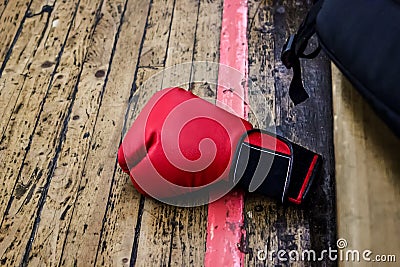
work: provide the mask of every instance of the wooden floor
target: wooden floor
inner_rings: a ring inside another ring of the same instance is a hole
[[[202,266],[206,247],[207,207],[185,208],[168,206],[144,197],[136,192],[127,176],[117,165],[116,156],[118,147],[124,134],[152,92],[163,85],[167,81],[148,83],[140,93],[135,93],[149,78],[166,68],[181,63],[196,61],[219,62],[219,43],[223,0],[10,0],[0,2],[0,136],[0,263],[5,265],[40,266],[91,266]],[[311,97],[305,104],[294,107],[286,93],[292,75],[279,60],[281,48],[289,32],[293,32],[306,12],[310,1],[250,0],[249,5],[249,78],[261,88],[272,114],[259,123],[262,129],[276,124],[278,133],[323,155],[324,161],[322,174],[311,196],[312,200],[302,208],[284,207],[269,199],[250,194],[246,195],[244,215],[248,240],[244,241],[247,267],[280,264],[288,267],[290,263],[259,261],[257,251],[266,247],[270,250],[291,249],[299,251],[310,249],[320,250],[335,246],[336,239],[333,133],[330,62],[323,56],[305,63],[304,79]],[[190,84],[190,75],[187,76],[188,88],[199,95],[216,97],[216,86],[211,84]],[[336,264],[326,259],[317,266],[331,266]],[[289,266],[309,266],[308,262],[295,262]],[[209,78],[217,80],[216,72]]]
[[[337,206],[338,236],[346,240],[348,249],[369,250],[373,252],[372,259],[377,255],[387,258],[391,255],[395,256],[396,260],[391,259],[381,263],[371,263],[367,266],[399,266],[400,248],[399,235],[400,237],[400,192],[400,156],[398,152],[400,148],[400,141],[378,117],[367,103],[337,68],[333,66],[332,76],[334,81],[333,86],[335,129],[336,182],[337,194]],[[353,266],[357,263],[342,261],[339,266]]]

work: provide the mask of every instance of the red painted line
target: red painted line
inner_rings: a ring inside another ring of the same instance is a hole
[[[289,200],[296,204],[301,204],[302,198],[305,191],[308,183],[316,164],[318,159],[318,155],[314,155],[314,156],[308,171],[306,175],[306,177],[303,183],[299,193],[296,199],[292,198],[289,198]]]
[[[248,46],[247,35],[247,13],[248,11],[247,0],[240,1],[236,0],[224,0],[223,13],[220,43],[220,64],[225,64],[239,71],[244,76],[240,77],[232,77],[232,72],[226,70],[226,68],[220,68],[218,80],[218,84],[224,84],[228,81],[235,84],[233,92],[219,86],[217,94],[217,101],[229,107],[230,111],[246,119],[247,119],[247,63]],[[218,266],[244,266],[244,255],[238,248],[242,236],[246,234],[243,226],[244,218],[243,214],[244,206],[244,193],[239,190],[234,190],[222,198],[208,205],[208,214],[207,235],[205,261],[205,267]],[[236,82],[231,80],[237,78]]]

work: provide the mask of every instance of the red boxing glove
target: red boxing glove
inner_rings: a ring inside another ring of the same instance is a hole
[[[118,152],[118,162],[122,169],[129,174],[134,185],[139,192],[171,204],[187,205],[202,204],[215,200],[224,195],[237,184],[249,191],[255,191],[284,201],[289,200],[300,205],[320,164],[320,156],[314,153],[269,133],[254,129],[250,123],[180,88],[169,88],[158,92],[152,97],[143,109],[124,138]]]

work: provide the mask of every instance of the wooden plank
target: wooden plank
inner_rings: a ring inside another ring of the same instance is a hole
[[[107,261],[113,264],[122,264],[125,266],[135,264],[138,248],[139,236],[142,232],[140,228],[142,223],[144,203],[145,199],[140,193],[135,190],[128,175],[122,172],[119,166],[115,166],[116,170],[115,179],[112,189],[107,211],[104,220],[105,222],[100,242],[98,263],[107,265]],[[153,68],[136,68],[133,87],[136,93],[130,98],[132,99],[128,106],[127,115],[127,119],[124,123],[125,115],[122,119],[125,127],[118,132],[124,135],[147,101],[157,90],[156,88],[161,88],[162,80],[162,75],[157,76],[143,84],[140,90],[136,90],[142,83],[161,71],[161,69]],[[127,201],[114,202],[113,195],[120,192],[128,195],[123,198]],[[114,220],[120,226],[115,229]]]
[[[204,244],[205,239],[203,231],[199,230],[204,224],[204,208],[179,208],[152,200],[146,199],[144,206],[139,243],[137,250],[137,257],[134,261],[140,266],[145,266],[149,264],[147,258],[152,259],[151,265],[157,266],[172,265],[180,265],[185,266],[200,260],[203,254],[201,248]],[[170,36],[168,37],[167,52],[165,63],[166,70],[162,76],[162,81],[161,88],[177,86],[188,88],[190,79],[191,68],[190,64],[178,65],[181,63],[187,63],[192,61],[195,34],[199,4],[197,1],[187,0],[177,0],[174,4],[174,8],[170,31]],[[146,84],[146,89],[140,87],[140,90],[146,90],[146,92],[153,90]],[[160,88],[155,84],[150,87],[156,88]],[[187,20],[190,16],[194,19]]]
[[[198,207],[177,207],[175,213],[173,224],[174,226],[173,233],[171,259],[171,266],[201,266],[204,261],[206,236],[207,214],[207,206],[203,205]]]
[[[97,128],[98,135],[105,135],[102,139],[106,139],[106,135],[112,135],[123,132],[124,127],[129,126],[132,119],[125,122],[124,112],[127,112],[127,108],[133,108],[127,99],[130,99],[131,89],[138,70],[138,58],[141,51],[142,44],[142,40],[146,31],[148,15],[150,8],[150,1],[140,1],[136,2],[128,1],[126,9],[114,60],[113,61],[117,63],[111,66],[111,72],[110,72],[102,106],[106,108],[100,110],[99,118],[103,118],[108,114],[115,114],[112,125],[107,124],[105,129]],[[106,212],[103,220],[104,222],[97,251],[96,263],[105,266],[114,266],[118,265],[129,266],[135,234],[135,227],[138,219],[137,217],[140,206],[140,194],[135,190],[130,181],[129,176],[122,172],[120,168],[106,157],[103,163],[103,170],[101,174],[103,178],[113,176],[113,180],[109,198],[107,204]],[[116,154],[120,139],[119,142],[112,146],[113,153],[107,152],[107,155]],[[127,56],[125,51],[133,51]],[[133,73],[133,76],[126,75],[126,73]]]
[[[248,85],[247,81],[248,75],[248,46],[247,31],[248,1],[237,2],[224,0],[220,40],[220,66],[218,74],[217,99],[217,105],[227,108],[236,115],[248,120]],[[243,266],[244,262],[244,255],[240,248],[240,242],[245,237],[243,209],[244,209],[244,192],[241,190],[234,190],[221,198],[209,204],[208,209],[207,237],[206,252],[204,266],[212,266],[216,264],[220,266]],[[236,70],[237,74],[233,76],[226,66]],[[231,86],[227,88],[227,83]]]
[[[273,75],[275,58],[274,45],[274,36],[273,13],[274,15],[273,1],[256,0],[249,2],[249,23],[248,27],[249,45],[249,102],[250,106],[249,119],[253,126],[258,128],[265,129],[269,127],[274,131],[275,119],[275,80]]]
[[[276,125],[277,132],[287,138],[323,155],[324,159],[323,169],[320,179],[316,181],[314,192],[310,195],[311,201],[302,208],[291,206],[285,207],[261,196],[248,194],[246,198],[245,210],[248,235],[248,254],[246,258],[246,265],[278,264],[289,267],[289,262],[279,261],[276,256],[262,260],[257,259],[257,253],[262,250],[268,252],[281,250],[295,250],[301,253],[308,249],[314,249],[320,251],[329,247],[334,248],[336,240],[335,227],[335,213],[333,179],[332,128],[331,119],[330,73],[328,60],[322,56],[316,59],[305,63],[303,73],[304,83],[311,97],[304,103],[295,107],[289,98],[287,91],[291,80],[291,71],[287,70],[280,61],[280,52],[287,36],[295,31],[304,16],[309,6],[307,1],[257,1],[252,6],[257,10],[249,13],[255,15],[251,23],[249,44],[250,78],[259,85],[260,91],[266,98],[267,107],[271,109],[270,116],[256,116],[259,118],[266,117],[260,124],[273,130]],[[311,263],[303,262],[290,262],[290,266],[303,266]],[[335,264],[326,259],[321,264],[329,266]],[[250,106],[258,105],[250,99]]]
[[[179,86],[188,90],[191,72],[190,64],[183,64],[192,62],[194,41],[199,7],[199,1],[191,0],[176,0],[171,27],[171,34],[169,38],[167,54],[165,65],[165,68],[169,68],[169,70],[165,72],[163,79],[162,88],[166,88],[175,86]]]
[[[73,2],[69,5],[60,5],[57,9],[58,11],[53,14],[52,19],[57,15],[62,14],[66,18],[59,22],[61,27],[53,28],[45,38],[54,44],[50,49],[45,49],[42,43],[36,56],[24,71],[26,78],[20,74],[18,79],[8,81],[13,89],[21,91],[16,107],[7,126],[7,130],[3,136],[1,141],[2,149],[8,148],[5,152],[1,154],[1,169],[5,171],[1,173],[2,179],[8,186],[2,188],[1,195],[2,203],[6,203],[9,199],[25,154],[23,149],[29,148],[30,136],[34,127],[37,114],[39,113],[43,98],[46,93],[50,81],[54,75],[54,65],[57,61],[57,57],[64,42],[66,34],[65,29],[71,25],[71,20],[76,8]],[[3,217],[7,204],[2,204],[0,208],[0,213]],[[12,85],[20,85],[16,88]],[[5,88],[8,88],[7,83]]]
[[[162,88],[174,86],[179,86],[183,88],[189,89],[192,69],[190,64],[193,60],[195,45],[195,41],[198,27],[200,4],[204,8],[211,7],[203,1],[185,0],[176,0],[171,29],[171,34],[169,40],[168,49],[165,68],[171,68],[166,71],[167,75],[163,76]],[[169,250],[170,256],[168,265],[173,266],[191,266],[204,262],[204,252],[206,221],[206,206],[194,207],[179,207],[165,206],[166,209],[173,211],[173,216],[168,219],[172,226],[171,240],[169,244]],[[163,231],[158,228],[158,232]]]
[[[377,255],[396,255],[398,260],[400,249],[398,238],[400,234],[400,209],[398,204],[400,200],[400,157],[398,151],[400,147],[400,141],[378,117],[367,103],[350,83],[336,67],[332,65],[334,124],[337,202],[338,236],[347,241],[346,250],[355,249],[361,251],[368,249],[372,251],[371,260]],[[349,261],[341,261],[339,266],[353,266],[357,264]],[[393,262],[386,262],[384,266],[398,266]]]
[[[4,7],[3,11],[1,12],[0,23],[0,78],[6,62],[11,52],[14,40],[18,39],[19,32],[22,30],[22,26],[33,0],[17,0],[8,2]],[[42,3],[45,1],[40,1]],[[38,3],[39,1],[35,1]]]
[[[176,208],[149,198],[142,197],[138,214],[138,218],[133,241],[132,252],[130,263],[135,266],[145,266],[149,265],[160,266],[166,266],[170,260],[171,243],[173,227],[172,223],[175,213]],[[161,89],[163,79],[162,70],[165,68],[149,67],[141,67],[138,71],[135,79],[137,90],[130,108],[126,125],[128,131],[130,126],[152,95],[156,92]],[[148,37],[146,31],[145,42]],[[150,16],[155,14],[150,11]],[[154,12],[153,5],[151,11]],[[132,227],[131,231],[135,230]]]
[[[140,232],[139,247],[133,248],[135,258],[130,261],[141,266],[148,264],[149,257],[155,265],[176,264],[185,265],[202,262],[202,258],[204,254],[204,232],[205,224],[204,207],[194,208],[177,208],[160,203],[150,199],[146,199],[142,216]],[[196,3],[191,3],[189,12],[185,11],[189,4],[185,2],[180,5],[179,10],[174,10],[174,17],[169,45],[179,45],[172,50],[168,50],[170,56],[166,60],[168,65],[174,65],[182,61],[186,61],[191,60],[191,53],[190,45],[193,45],[195,20],[189,27],[181,24],[182,18],[186,18],[189,13],[193,13],[193,7],[196,7]],[[161,82],[165,82],[163,86],[168,86],[162,76],[158,79],[153,77],[144,84],[145,88],[140,88],[139,102],[135,108],[134,114],[138,112],[147,100],[154,93],[157,88],[161,88]],[[140,68],[138,75],[138,85],[152,75],[159,72],[156,67],[149,66],[152,68]],[[186,71],[183,76],[174,76],[168,77],[168,83],[172,83],[189,80],[187,69],[183,69]],[[185,40],[181,40],[181,32],[185,32],[186,38],[193,34],[192,41]],[[187,7],[184,10],[181,6]],[[186,27],[184,30],[180,27]],[[177,72],[172,71],[174,75]]]
[[[251,109],[255,114],[250,113],[249,120],[251,123],[263,128],[270,126],[274,131],[275,119],[275,78],[273,74],[275,66],[274,28],[273,17],[275,9],[272,1],[257,0],[259,1],[249,1],[249,26],[248,30],[249,38],[249,79],[254,85],[253,90],[254,98],[250,97],[249,102]],[[245,219],[248,242],[247,247],[247,254],[245,260],[246,264],[250,266],[262,266],[262,262],[257,257],[258,251],[267,251],[278,250],[279,243],[277,230],[278,214],[282,209],[276,202],[259,195],[247,194],[245,200]],[[268,101],[268,112],[272,117],[268,123],[268,116],[258,116],[262,112],[258,107],[260,106],[257,99],[264,96]],[[278,264],[275,260],[267,264]]]
[[[168,44],[171,22],[173,11],[173,7],[174,1],[163,0],[161,1],[154,1],[152,10],[154,14],[151,14],[149,17],[147,27],[147,31],[146,35],[154,37],[155,38],[146,38],[141,54],[140,61],[141,66],[162,67],[165,65],[165,61],[166,59],[165,54],[167,49],[166,44]]]
[[[193,54],[193,66],[191,78],[190,91],[199,96],[211,99],[216,99],[216,95],[218,79],[219,46],[222,18],[222,12],[223,0],[217,1],[200,1],[199,11],[196,32]]]
[[[194,41],[192,61],[193,62],[189,88],[195,94],[201,97],[212,100],[216,98],[216,86],[218,77],[219,45],[222,9],[222,1],[213,1],[199,1],[197,22],[194,34]],[[207,221],[207,205],[196,207],[189,207],[187,208],[177,207],[175,212],[174,221],[174,228],[172,241],[171,266],[200,266],[204,263]],[[209,61],[208,63],[202,61]]]
[[[34,234],[40,218],[41,206],[46,195],[58,151],[63,141],[62,136],[65,130],[64,123],[68,120],[70,108],[72,104],[76,90],[76,85],[87,50],[89,40],[97,20],[98,2],[90,1],[81,1],[79,7],[73,2],[66,3],[60,2],[55,6],[55,14],[52,21],[59,20],[59,24],[48,31],[43,41],[55,44],[51,46],[42,45],[36,53],[36,60],[32,62],[29,73],[34,79],[24,85],[22,92],[29,91],[19,100],[22,107],[18,113],[14,113],[12,120],[16,124],[10,124],[6,133],[9,137],[5,139],[5,144],[8,148],[1,164],[8,166],[4,176],[10,183],[2,192],[3,196],[11,196],[1,226],[2,240],[1,244],[2,258],[7,262],[23,262],[20,264],[26,264]],[[21,252],[17,254],[14,248],[15,244],[20,244],[17,249]],[[18,157],[14,157],[18,152],[22,154]],[[23,141],[23,147],[19,144]]]
[[[62,263],[62,255],[67,254],[63,251],[71,219],[75,210],[77,195],[82,186],[82,175],[97,118],[99,108],[102,103],[102,97],[109,67],[110,57],[114,48],[114,41],[118,31],[124,5],[124,1],[114,1],[110,2],[95,3],[91,6],[80,6],[81,10],[86,9],[85,13],[78,14],[74,22],[83,27],[78,31],[91,33],[88,40],[82,40],[84,47],[79,47],[83,54],[81,62],[82,66],[78,78],[72,86],[77,91],[69,111],[68,131],[63,135],[64,143],[57,155],[59,155],[44,206],[41,213],[41,220],[32,247],[30,263],[35,265],[41,263],[48,265],[54,265]],[[77,50],[67,48],[64,54],[73,58]],[[96,250],[89,251],[87,261],[94,261]],[[60,69],[59,75],[70,76],[67,69]],[[97,246],[99,236],[92,238]],[[101,218],[97,222],[101,229]],[[48,124],[46,128],[52,128]],[[70,261],[74,260],[70,255]]]
[[[42,41],[44,36],[52,27],[49,23],[51,14],[53,9],[54,1],[41,1],[37,0],[31,4],[29,9],[31,14],[40,13],[46,5],[47,7],[46,12],[42,12],[42,15],[38,16],[29,16],[22,14],[21,16],[21,26],[22,25],[13,48],[9,55],[1,57],[1,59],[7,58],[7,64],[0,68],[0,75],[1,79],[0,84],[0,136],[3,138],[5,130],[10,122],[11,116],[15,109],[20,108],[16,103],[21,94],[22,86],[29,77],[28,73],[30,63],[31,65],[39,45],[46,45],[46,43]],[[13,30],[9,28],[6,32],[10,34]]]
[[[162,88],[163,76],[160,72],[164,69],[167,56],[168,46],[171,33],[171,27],[175,5],[175,1],[154,1],[152,5],[148,19],[148,23],[140,58],[140,65],[142,67],[137,74],[136,85],[138,89],[136,102],[134,107],[128,117],[127,126],[127,131],[131,124],[152,95]],[[132,249],[131,263],[135,266],[145,266],[149,265],[160,266],[166,266],[170,260],[171,243],[173,226],[172,224],[175,208],[149,198],[142,199],[142,208],[139,212],[139,219],[136,228],[135,238]]]
[[[84,235],[82,247],[90,247],[91,239],[93,239],[92,235],[97,233],[97,224],[93,225],[92,221],[97,221],[99,214],[98,210],[103,210],[103,205],[107,205],[107,200],[102,193],[105,189],[104,183],[108,184],[111,177],[103,176],[101,171],[99,181],[93,182],[94,181],[85,182],[84,188],[79,195],[76,206],[80,207],[79,203],[90,203],[90,210],[83,208],[76,211],[72,220],[69,230],[71,234],[68,235],[64,251],[69,253],[62,256],[67,260],[74,258],[76,253],[80,262],[85,262],[84,253],[75,250],[77,239],[82,239],[80,236]],[[153,43],[158,36],[164,39],[165,31],[169,32],[169,25],[162,20],[155,18],[155,16],[160,16],[165,19],[165,14],[172,14],[173,2],[168,2],[167,4],[163,1],[152,3],[151,12],[147,21],[146,34],[146,39],[143,44],[143,49],[140,51],[142,56],[145,47],[151,47],[146,42],[147,38]],[[100,168],[104,170],[104,162],[99,161],[98,154],[103,155],[106,160],[110,155],[110,147],[102,145],[109,137],[105,135],[100,131],[94,134],[94,140],[92,145],[93,153],[89,154],[84,172],[86,177],[90,177],[94,175]],[[128,116],[129,118],[134,117],[152,95],[155,91],[147,90],[138,90],[144,94],[137,98],[137,108],[132,111]],[[158,72],[156,67],[138,69],[135,88],[139,87],[140,83],[149,78],[153,74]],[[98,121],[100,124],[99,129],[109,128],[112,121],[110,117],[113,117],[108,109],[103,115],[104,119]],[[102,241],[99,247],[100,251],[106,250],[107,245]],[[127,239],[133,233],[134,225],[131,225],[131,231],[127,231]],[[122,259],[122,263],[128,264],[126,253]],[[161,79],[158,86],[149,86],[154,90],[161,87]],[[157,22],[159,25],[150,25],[148,21]],[[97,198],[92,197],[95,190]],[[143,262],[149,263],[147,257]],[[86,222],[87,228],[82,227]],[[162,217],[163,213],[156,213]],[[155,245],[147,247],[150,249]],[[133,247],[134,252],[137,248]],[[69,265],[67,261],[65,264]],[[133,120],[133,118],[127,121]],[[92,171],[93,175],[90,175]]]
[[[26,25],[19,39],[23,48],[19,49],[19,41],[14,52],[21,52],[12,54],[11,61],[12,65],[3,76],[0,82],[2,89],[0,93],[0,111],[3,111],[2,118],[0,122],[0,131],[1,137],[0,146],[0,150],[6,150],[6,153],[1,153],[0,158],[1,165],[5,171],[2,175],[12,177],[17,176],[24,154],[21,147],[26,148],[29,142],[30,128],[33,127],[35,118],[29,120],[27,114],[33,116],[37,113],[43,97],[47,89],[47,83],[52,75],[53,68],[51,68],[54,62],[50,64],[46,63],[44,68],[39,65],[44,63],[43,58],[32,57],[40,50],[42,51],[38,56],[44,56],[44,58],[56,58],[58,50],[54,49],[48,52],[43,52],[45,41],[41,38],[34,38],[33,34],[40,32],[48,32],[47,20],[54,20],[54,14],[50,19],[50,13],[46,16],[35,16],[26,20]],[[1,200],[0,213],[3,216],[12,190],[15,183],[15,178],[11,178],[10,183],[7,183],[9,187],[2,187],[3,191]],[[63,33],[57,33],[55,46],[62,45]],[[16,147],[12,147],[15,151],[8,149],[11,144],[16,144]],[[36,86],[42,82],[44,83],[36,90]],[[41,7],[39,4],[34,3],[33,6]],[[35,47],[25,49],[29,45]],[[17,155],[17,159],[12,158]],[[70,15],[72,16],[73,10]]]
[[[292,75],[286,76],[289,72],[285,71],[286,75],[279,74],[280,79],[277,79],[277,86],[280,90],[276,89],[276,112],[278,132],[288,139],[320,154],[323,158],[322,170],[320,176],[315,182],[314,189],[309,193],[310,202],[306,204],[303,211],[297,209],[296,213],[303,212],[299,220],[304,222],[305,227],[298,230],[303,233],[310,232],[310,239],[304,234],[303,247],[306,248],[305,244],[318,251],[336,246],[336,215],[335,186],[335,173],[333,143],[332,100],[331,87],[332,89],[330,61],[322,52],[316,59],[303,61],[303,81],[306,89],[310,95],[310,99],[303,104],[293,107],[287,94]],[[286,11],[281,15],[278,11],[274,17],[276,28],[283,27],[283,16],[286,21],[286,36],[279,35],[285,31],[276,30],[276,57],[281,54],[281,49],[288,35],[288,31],[293,32],[297,29],[301,21],[310,7],[310,1],[299,2],[287,1],[283,5]],[[309,45],[309,50],[315,50],[319,44],[313,38]],[[336,263],[325,258],[320,264],[329,266]],[[280,73],[284,68],[280,61],[277,67]],[[293,220],[294,225],[299,224]],[[288,219],[292,216],[288,214]]]
[[[2,0],[4,1],[0,2],[0,18],[1,18],[4,11],[9,1],[7,0]]]

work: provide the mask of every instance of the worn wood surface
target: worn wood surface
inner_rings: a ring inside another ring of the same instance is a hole
[[[196,265],[203,262],[205,245],[206,213],[205,207],[185,208],[173,207],[147,198],[143,205],[143,210],[141,216],[141,227],[137,237],[138,242],[134,248],[136,258],[134,259],[138,266],[156,265],[179,266],[185,266]],[[192,62],[195,48],[195,41],[202,32],[196,32],[200,6],[206,11],[210,5],[205,1],[177,1],[168,1],[164,8],[172,7],[172,10],[164,9],[165,14],[159,13],[160,9],[154,6],[149,18],[153,20],[152,31],[147,31],[143,46],[143,51],[152,51],[160,48],[161,42],[154,46],[154,39],[164,39],[158,35],[169,34],[162,50],[166,52],[163,61],[163,65],[147,65],[156,60],[145,55],[145,62],[140,62],[143,71],[142,82],[151,77],[148,81],[138,89],[146,92],[139,92],[138,104],[135,108],[137,113],[141,110],[142,103],[148,99],[155,91],[165,87],[176,86],[178,85],[188,89],[191,75],[191,64],[177,65]],[[184,18],[192,17],[183,24]],[[160,71],[165,67],[165,71],[162,75]],[[158,73],[156,78],[150,76]],[[155,17],[160,15],[163,19]],[[145,262],[151,259],[151,263]],[[159,53],[154,55],[162,56]]]
[[[11,115],[14,111],[21,108],[21,103],[16,103],[21,95],[23,97],[27,92],[22,90],[24,84],[28,78],[33,78],[28,76],[29,70],[37,52],[41,49],[40,46],[53,45],[43,41],[46,31],[52,30],[52,25],[49,24],[50,20],[58,20],[50,15],[53,9],[54,1],[37,1],[31,4],[28,11],[28,15],[20,14],[14,17],[19,19],[13,23],[18,24],[23,21],[24,28],[22,25],[17,34],[6,23],[0,25],[8,26],[8,30],[5,29],[1,30],[1,40],[6,42],[9,37],[4,34],[15,36],[19,41],[11,44],[4,43],[0,47],[8,49],[1,58],[5,60],[0,68],[0,76],[2,81],[0,84],[0,132],[1,138],[4,138],[4,134],[7,127],[11,120]],[[55,40],[54,45],[61,45],[59,41]],[[24,10],[20,6],[19,11]],[[9,4],[6,8],[11,8]],[[39,14],[37,15],[29,15],[31,14]]]
[[[31,17],[30,14],[35,14],[40,12],[42,10],[38,10],[34,7],[40,5],[46,1],[35,1],[34,5],[32,5],[33,0],[17,0],[15,1],[11,1],[3,2],[0,7],[0,55],[1,61],[0,76],[4,69],[5,63],[10,56],[13,49],[22,29],[22,26],[27,17]]]
[[[0,217],[0,263],[6,265],[63,266],[202,266],[204,260],[207,219],[207,207],[184,208],[174,207],[143,197],[132,187],[128,176],[121,171],[116,160],[117,149],[125,133],[152,94],[165,86],[180,85],[211,101],[215,101],[219,67],[211,63],[191,64],[197,61],[218,62],[222,8],[223,0],[152,0],[144,1],[122,0],[76,0],[72,1],[50,0],[15,1],[0,2],[0,136]],[[279,133],[324,155],[324,172],[307,208],[285,207],[259,196],[247,195],[245,209],[248,240],[241,243],[246,254],[246,267],[289,263],[260,261],[256,259],[258,249],[295,249],[300,252],[308,248],[323,249],[335,240],[331,107],[329,64],[324,57],[307,63],[304,79],[312,98],[302,105],[294,108],[286,93],[291,76],[279,61],[280,49],[288,33],[296,28],[308,6],[308,1],[289,1],[251,0],[249,4],[249,76],[254,84],[249,93],[252,108],[251,121],[261,128],[276,126]],[[265,103],[259,103],[260,91]],[[181,63],[188,63],[183,66],[173,67]],[[302,266],[310,263],[295,263]],[[323,262],[329,266],[335,263]]]
[[[382,262],[379,266],[398,266],[400,251],[400,244],[398,240],[400,233],[400,208],[398,204],[400,200],[400,157],[398,152],[400,148],[400,141],[377,116],[366,102],[334,65],[332,65],[335,146],[336,163],[338,236],[348,241],[346,249],[369,250],[373,253],[370,258],[374,260],[376,255],[390,256],[395,254],[397,262]],[[341,261],[339,266],[354,266],[358,263]],[[368,263],[368,266],[377,266],[378,263]]]
[[[62,3],[56,7],[53,16],[60,16],[59,27],[53,27],[41,41],[43,42],[28,67],[26,75],[19,75],[27,80],[21,83],[22,89],[6,129],[2,141],[2,145],[7,147],[1,157],[2,181],[6,184],[2,188],[1,197],[7,204],[2,219],[0,231],[2,238],[1,248],[2,254],[2,260],[9,263],[25,261],[27,255],[24,251],[30,247],[31,235],[35,234],[35,228],[37,224],[37,208],[41,203],[46,192],[45,188],[52,171],[54,155],[58,147],[57,143],[62,142],[59,134],[62,129],[61,125],[65,117],[69,102],[67,98],[69,94],[68,86],[63,86],[67,81],[74,82],[74,73],[67,79],[55,79],[57,69],[61,66],[67,66],[68,70],[77,70],[73,63],[73,59],[69,57],[60,57],[72,33],[79,36],[77,46],[83,45],[83,37],[88,34],[80,29],[76,31],[72,30],[73,26],[72,20],[76,17],[77,11],[76,2]],[[45,42],[53,43],[53,46],[46,47]],[[56,126],[55,132],[52,126]]]
[[[125,116],[132,107],[128,105],[136,86],[134,83],[138,73],[138,64],[139,56],[142,50],[142,40],[146,30],[147,17],[151,6],[151,1],[139,1],[135,2],[129,1],[127,4],[124,16],[124,22],[121,27],[120,35],[113,62],[119,62],[119,64],[112,64],[112,66],[108,81],[108,93],[105,93],[103,103],[104,108],[99,116],[101,121],[107,121],[109,131],[104,131],[101,127],[97,128],[98,135],[102,136],[100,140],[107,140],[109,135],[116,136],[114,140],[110,140],[104,152],[114,159],[108,164],[109,159],[103,162],[111,166],[103,169],[104,177],[113,176],[113,180],[108,199],[106,212],[103,222],[103,227],[100,239],[97,260],[97,265],[112,266],[129,266],[131,260],[132,248],[134,243],[135,231],[141,199],[140,194],[130,186],[130,179],[117,165],[115,159],[116,148],[113,144],[123,137],[124,128],[129,127],[130,120],[125,122]],[[116,118],[109,117],[114,112],[121,115]],[[107,151],[113,146],[113,152]]]
[[[311,201],[302,208],[290,206],[282,206],[273,201],[257,195],[246,195],[245,210],[249,242],[248,246],[250,251],[246,259],[246,264],[250,266],[261,266],[265,264],[273,264],[285,266],[304,266],[312,265],[312,261],[279,261],[277,256],[272,257],[272,262],[268,259],[273,250],[276,252],[282,249],[288,251],[294,250],[300,253],[312,249],[320,251],[329,247],[335,247],[335,207],[333,149],[330,72],[329,62],[323,55],[314,60],[303,63],[303,78],[306,89],[310,95],[310,99],[295,107],[288,96],[288,90],[291,79],[291,72],[286,69],[279,59],[282,47],[289,34],[294,32],[301,22],[310,6],[306,1],[266,1],[251,1],[249,16],[250,21],[249,32],[249,77],[253,84],[253,91],[257,94],[263,94],[263,98],[257,97],[250,98],[250,104],[255,115],[250,117],[256,124],[276,132],[292,141],[321,154],[324,159],[322,175],[316,182],[315,191],[310,197]],[[327,258],[321,262],[315,263],[319,266],[330,266],[336,264]],[[268,256],[266,261],[259,260],[256,253],[262,249]],[[263,115],[258,106],[265,106],[270,111]],[[261,100],[266,104],[260,105]]]
[[[42,211],[42,222],[38,228],[38,233],[32,245],[31,261],[39,264],[45,261],[47,265],[61,264],[69,266],[73,264],[84,265],[94,262],[96,254],[101,223],[103,213],[97,211],[104,210],[104,191],[109,190],[109,179],[103,177],[97,164],[101,164],[101,160],[109,159],[109,155],[102,153],[100,148],[94,146],[95,125],[98,119],[99,107],[103,104],[102,99],[114,43],[114,38],[118,30],[124,5],[124,1],[106,2],[97,2],[91,1],[91,6],[79,7],[80,11],[86,10],[86,14],[78,14],[77,24],[87,28],[91,36],[85,47],[80,48],[82,55],[82,63],[78,64],[79,68],[78,81],[72,85],[76,91],[72,94],[73,104],[69,110],[70,121],[68,125],[68,130],[63,133],[64,142],[60,148],[57,162]],[[91,154],[96,153],[96,164],[93,164]],[[90,198],[85,197],[87,191],[90,191]],[[76,53],[72,52],[69,57],[73,58]],[[79,236],[78,241],[74,242],[75,236]],[[66,75],[64,71],[58,75]],[[51,232],[52,238],[47,238]],[[86,180],[88,176],[93,178]]]

